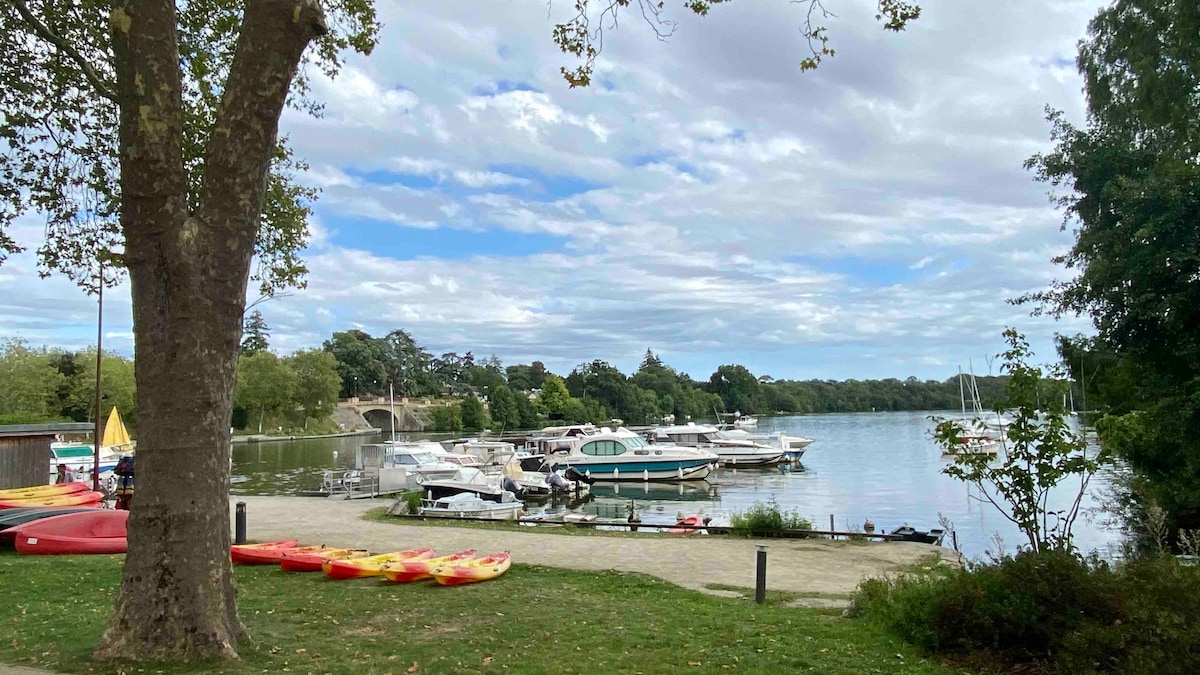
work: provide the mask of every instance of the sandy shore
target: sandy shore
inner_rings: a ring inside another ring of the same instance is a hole
[[[474,548],[481,553],[509,550],[515,562],[581,570],[613,570],[645,573],[688,588],[703,590],[706,584],[754,587],[756,543],[768,544],[768,589],[805,593],[838,595],[850,593],[864,577],[879,576],[934,554],[955,562],[957,554],[946,548],[910,542],[869,543],[816,540],[754,540],[694,535],[670,539],[659,537],[587,537],[538,532],[513,532],[466,528],[380,523],[363,520],[360,515],[371,508],[388,504],[385,500],[336,501],[317,498],[281,497],[231,497],[231,521],[234,502],[243,501],[247,504],[247,538],[253,542],[295,538],[306,544],[318,543],[383,552],[414,547],[430,547],[442,552]]]

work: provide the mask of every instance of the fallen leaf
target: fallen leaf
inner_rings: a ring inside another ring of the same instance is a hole
[[[417,673],[419,670],[419,663],[414,661],[412,665],[405,672],[410,674]]]

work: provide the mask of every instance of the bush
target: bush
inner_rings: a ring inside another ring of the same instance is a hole
[[[775,501],[756,504],[744,513],[732,513],[731,518],[731,524],[734,534],[745,536],[770,536],[770,533],[782,530],[808,530],[812,527],[811,522],[794,512],[783,512]]]
[[[972,569],[939,570],[862,583],[855,595],[852,613],[881,624],[905,640],[925,650],[981,663],[1009,666],[1032,664],[1061,672],[1200,673],[1200,631],[1195,618],[1200,602],[1200,570],[1185,568],[1170,558],[1134,562],[1117,571],[1098,561],[1084,561],[1065,551],[1050,550],[1039,553],[1026,552]]]
[[[463,424],[461,410],[458,404],[454,404],[435,407],[432,412],[432,424],[435,432],[455,432],[459,431],[463,428]]]

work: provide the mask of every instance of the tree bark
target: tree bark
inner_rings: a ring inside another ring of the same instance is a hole
[[[174,0],[127,0],[115,4],[111,19],[121,113],[120,125],[122,221],[132,291],[139,432],[136,490],[129,519],[129,548],[114,613],[95,655],[103,659],[178,661],[237,657],[237,642],[246,636],[235,606],[236,589],[229,556],[229,428],[247,282],[278,119],[305,46],[326,29],[317,0],[247,0],[237,49],[206,157],[200,206],[194,214],[187,211],[187,177],[182,150],[182,104]]]

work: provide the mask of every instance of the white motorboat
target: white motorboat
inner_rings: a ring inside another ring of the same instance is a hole
[[[522,512],[522,503],[510,492],[505,491],[498,502],[485,500],[473,494],[464,492],[433,500],[423,500],[418,515],[434,518],[468,518],[492,520],[516,520]]]
[[[676,445],[709,450],[717,454],[722,464],[733,466],[767,465],[777,463],[784,459],[786,451],[782,446],[758,442],[747,438],[735,438],[713,426],[690,422],[686,424],[659,428],[655,430],[656,445],[660,443],[672,443]]]
[[[714,452],[700,448],[681,446],[657,446],[649,444],[639,435],[622,427],[614,431],[604,427],[593,434],[540,439],[538,446],[545,449],[546,464],[556,470],[572,468],[593,480],[696,480],[706,478],[720,460]]]
[[[959,444],[953,447],[944,449],[942,454],[946,457],[976,455],[996,456],[1004,449],[1004,443],[1002,439],[986,434],[961,436]]]
[[[356,453],[356,468],[361,470],[372,468],[392,468],[401,467],[407,470],[410,475],[415,475],[418,481],[448,479],[452,478],[462,467],[457,464],[440,460],[424,442],[396,441],[379,444],[367,444],[359,446]]]
[[[743,416],[738,413],[735,413],[736,417],[733,423],[734,427],[738,429],[757,429],[758,421],[756,417],[752,416]]]
[[[752,433],[743,429],[721,429],[719,433],[728,438],[742,440],[748,440],[780,448],[784,451],[785,459],[792,461],[801,459],[807,446],[813,443],[814,439],[804,437],[787,435],[782,432],[773,432],[768,434],[760,433]]]
[[[503,476],[496,474],[488,474],[476,468],[463,467],[454,476],[444,479],[434,479],[424,480],[420,483],[420,487],[427,500],[438,500],[450,496],[463,493],[469,493],[487,501],[500,502],[506,489],[502,484]]]

